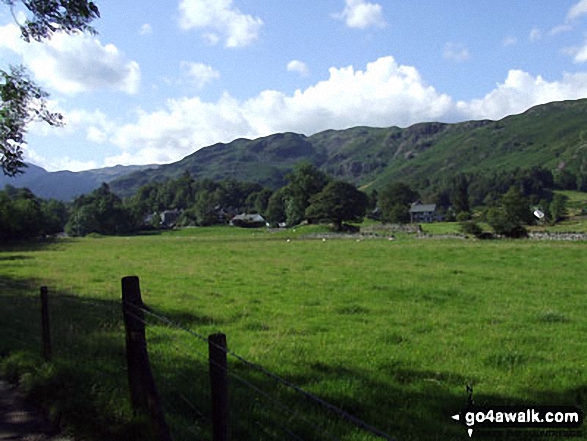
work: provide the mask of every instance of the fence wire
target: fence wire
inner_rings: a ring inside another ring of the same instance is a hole
[[[73,295],[50,292],[50,323],[56,356],[91,357],[100,368],[102,376],[116,376],[106,388],[117,388],[116,397],[128,394],[119,389],[126,387],[126,362],[125,358],[122,305],[128,315],[144,324],[148,335],[149,355],[167,419],[175,441],[194,439],[211,439],[211,403],[210,366],[224,370],[230,381],[230,420],[233,439],[278,440],[322,440],[335,441],[347,438],[345,434],[355,433],[357,428],[369,435],[390,441],[394,438],[334,405],[261,366],[213,342],[206,336],[185,327],[147,307],[109,300],[85,299]],[[12,320],[11,325],[0,320],[0,330],[6,328],[2,335],[15,342],[16,347],[26,343],[40,347],[40,315],[36,310],[36,320]],[[209,345],[225,352],[230,361],[228,369],[209,359],[208,351]],[[41,303],[32,297],[26,301],[38,307]]]
[[[148,308],[127,304],[126,306],[140,310],[146,317],[154,319],[169,328],[177,330],[187,334],[202,342],[206,342],[224,352],[250,371],[256,371],[276,384],[294,392],[305,399],[304,409],[295,409],[291,404],[287,404],[279,397],[283,393],[272,394],[260,387],[255,385],[253,381],[235,373],[234,369],[227,369],[227,375],[248,390],[253,392],[257,398],[256,404],[263,403],[262,407],[266,410],[271,409],[270,414],[282,415],[282,419],[278,421],[273,418],[265,418],[263,423],[268,423],[278,430],[281,439],[285,434],[287,439],[304,439],[288,426],[295,422],[298,427],[302,424],[306,429],[305,433],[311,432],[316,439],[339,440],[326,426],[315,419],[309,419],[307,415],[307,403],[310,402],[343,420],[351,425],[379,438],[392,441],[394,438],[334,405],[299,387],[257,364],[251,362],[239,355],[216,344],[203,335],[180,325]],[[234,408],[230,409],[233,414],[242,412]],[[205,357],[201,355],[202,361],[206,362]],[[175,347],[184,353],[182,348]],[[262,423],[256,421],[257,426]],[[189,357],[191,353],[185,353]],[[244,418],[238,418],[239,422]]]

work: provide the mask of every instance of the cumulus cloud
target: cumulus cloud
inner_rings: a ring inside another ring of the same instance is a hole
[[[507,47],[516,45],[518,41],[516,37],[510,36],[509,36],[505,38],[504,39],[502,43],[504,47]]]
[[[298,72],[302,77],[306,77],[310,74],[308,66],[304,62],[297,60],[291,60],[287,65],[287,70],[293,72]]]
[[[202,89],[206,84],[216,79],[220,78],[220,73],[212,68],[213,67],[200,63],[196,63],[192,62],[182,61],[179,66],[184,70],[185,74],[190,82],[195,85],[198,89]]]
[[[105,88],[111,88],[131,94],[137,93],[140,82],[140,68],[137,62],[127,60],[114,44],[102,45],[98,39],[86,34],[55,34],[51,39],[41,43],[36,42],[26,43],[20,38],[20,32],[17,26],[13,24],[9,24],[0,28],[0,48],[9,49],[22,57],[24,64],[29,66],[36,78],[50,87],[63,93],[74,93]]]
[[[179,23],[181,28],[185,30],[196,29],[205,30],[203,36],[210,44],[214,44],[224,39],[224,45],[231,48],[247,46],[256,41],[263,22],[260,18],[241,13],[233,4],[233,0],[181,0],[179,6],[181,15]]]
[[[461,62],[466,61],[470,59],[470,55],[467,48],[463,45],[449,42],[444,47],[443,52],[443,56],[445,59],[452,60],[457,62]]]
[[[364,29],[370,27],[385,27],[386,23],[382,11],[382,6],[377,3],[370,3],[363,0],[345,0],[345,7],[342,12],[331,15],[337,19],[345,21],[346,25],[350,28]]]
[[[483,97],[467,101],[456,101],[427,84],[415,67],[399,64],[390,55],[370,63],[361,71],[351,66],[330,68],[328,78],[305,89],[288,94],[273,90],[266,90],[246,100],[238,100],[226,92],[215,102],[207,102],[198,97],[169,99],[165,107],[153,112],[141,111],[134,122],[108,130],[110,141],[121,148],[121,154],[107,160],[107,164],[122,163],[162,163],[178,160],[202,147],[219,142],[229,142],[239,137],[254,138],[279,132],[292,131],[308,135],[327,129],[341,129],[361,125],[385,127],[395,125],[403,127],[422,121],[436,121],[453,122],[472,119],[499,119],[508,115],[522,112],[533,106],[553,101],[587,97],[587,73],[568,74],[558,81],[550,81],[520,70],[511,70],[504,81]]]
[[[522,112],[533,106],[554,101],[575,99],[587,97],[587,73],[565,74],[561,81],[554,81],[550,82],[539,76],[535,76],[520,70],[510,70],[504,83],[498,84],[496,88],[481,99],[475,99],[468,102],[460,101],[456,104],[459,114],[468,119],[500,119],[508,115]]]
[[[152,113],[140,112],[136,122],[117,128],[109,140],[123,149],[123,154],[134,152],[130,157],[134,163],[166,162],[179,159],[201,147],[218,142],[227,142],[240,137],[253,138],[283,131],[292,131],[309,134],[330,128],[340,129],[358,125],[386,126],[391,125],[408,125],[425,119],[432,120],[442,118],[451,112],[452,100],[425,83],[415,67],[399,65],[393,57],[383,57],[371,63],[363,70],[355,70],[352,66],[330,69],[329,78],[303,90],[297,90],[292,96],[273,90],[267,90],[247,100],[238,100],[225,92],[217,102],[206,102],[198,97],[167,100],[165,108]]]

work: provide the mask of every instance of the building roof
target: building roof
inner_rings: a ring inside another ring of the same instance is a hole
[[[436,204],[425,204],[413,203],[410,209],[410,212],[413,213],[434,212],[436,208]]]
[[[247,222],[265,222],[265,220],[261,215],[257,214],[242,214],[235,216],[232,220],[232,221],[239,220]]]

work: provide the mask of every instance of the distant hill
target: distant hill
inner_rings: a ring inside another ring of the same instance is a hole
[[[63,171],[53,172],[49,172],[44,169],[33,164],[26,164],[29,166],[24,169],[24,173],[11,178],[0,173],[0,188],[4,188],[5,184],[20,188],[27,187],[37,196],[48,199],[52,198],[64,201],[69,201],[82,194],[88,193],[99,187],[104,182],[108,183],[129,173],[152,168],[158,166],[124,166],[118,165],[113,167],[77,172]]]
[[[328,130],[308,137],[293,133],[281,133],[253,140],[239,139],[227,144],[220,143],[201,149],[177,162],[149,170],[137,171],[113,180],[110,184],[112,189],[120,195],[129,196],[146,183],[177,177],[187,171],[196,179],[209,178],[217,180],[225,178],[253,181],[275,188],[283,184],[285,175],[300,161],[309,161],[336,178],[347,180],[366,187],[378,188],[395,179],[415,184],[450,176],[458,172],[483,172],[540,166],[555,170],[564,168],[577,172],[587,173],[587,99],[572,101],[556,102],[535,107],[519,115],[510,116],[498,121],[483,120],[449,124],[434,122],[416,124],[407,128],[380,128],[358,127],[345,130]]]

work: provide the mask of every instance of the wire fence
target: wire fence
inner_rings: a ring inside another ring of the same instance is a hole
[[[89,300],[56,291],[50,294],[51,335],[54,349],[51,355],[56,359],[76,353],[80,356],[92,360],[92,372],[100,371],[100,378],[94,379],[94,395],[106,401],[116,401],[128,391],[129,363],[129,333],[127,327],[125,348],[125,323],[122,319],[123,308],[127,317],[144,327],[148,348],[148,357],[170,435],[174,441],[199,439],[206,440],[219,439],[216,431],[214,400],[218,398],[211,372],[219,372],[228,379],[228,413],[222,417],[232,440],[297,440],[314,441],[323,440],[366,441],[379,439],[390,440],[394,438],[340,407],[325,400],[318,395],[216,343],[213,339],[175,321],[141,303]],[[31,325],[34,321],[31,316],[18,326],[4,327],[0,322],[0,328],[8,338],[14,337],[16,347],[24,342],[41,348],[41,325]],[[213,350],[222,353],[227,360],[224,364],[210,357]],[[34,339],[22,338],[28,333],[35,333]],[[122,405],[121,416],[130,408]]]

